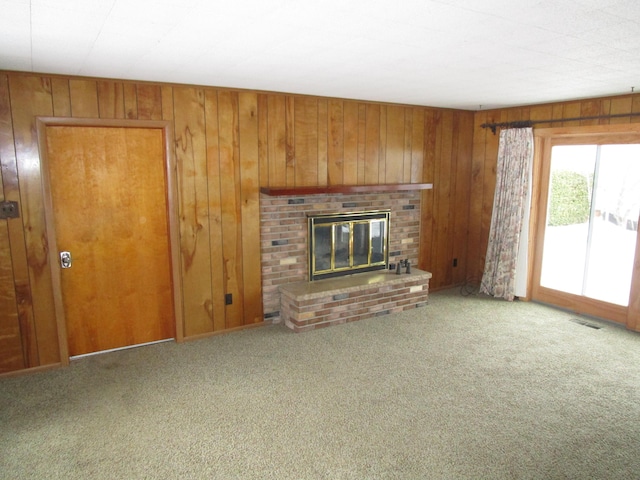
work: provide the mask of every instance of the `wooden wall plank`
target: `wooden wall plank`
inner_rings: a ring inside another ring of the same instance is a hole
[[[23,350],[13,270],[10,244],[9,223],[16,222],[17,219],[0,220],[0,373],[8,372],[25,368],[26,364]],[[4,88],[8,83],[5,75],[0,80],[0,98],[0,105],[4,106],[8,104],[8,89]],[[4,183],[2,163],[0,163],[0,201],[5,201]],[[7,114],[0,111],[0,119]],[[0,145],[0,153],[5,149]],[[2,162],[2,155],[0,155],[0,162]],[[3,135],[1,142],[5,139]]]
[[[292,96],[285,96],[285,129],[286,169],[286,186],[295,186],[296,153],[295,150],[295,98]]]
[[[434,211],[435,193],[439,187],[434,181],[436,157],[437,129],[438,123],[436,116],[436,111],[432,109],[426,109],[424,115],[424,162],[422,172],[422,183],[430,183],[434,185],[432,189],[422,191],[421,198],[421,229],[419,255],[419,268],[432,272],[434,263],[433,252]]]
[[[440,166],[435,182],[438,186],[437,197],[437,209],[434,213],[436,219],[435,240],[435,254],[436,264],[433,273],[436,288],[451,284],[451,277],[452,247],[450,239],[451,225],[452,193],[455,189],[455,177],[452,178],[451,172],[455,170],[455,159],[453,155],[454,144],[453,127],[453,112],[444,110],[441,117],[440,151],[439,160]]]
[[[640,96],[636,95],[635,94],[632,98],[632,110],[631,108],[632,113],[640,114]],[[636,116],[637,117],[630,117],[635,119],[630,121],[633,122],[631,123],[638,121],[638,117]]]
[[[328,185],[340,185],[343,183],[344,161],[344,109],[343,111],[344,102],[341,100],[330,99],[328,102],[328,114],[329,118],[328,133],[328,163],[327,167],[328,181]]]
[[[39,353],[37,348],[36,327],[32,300],[28,260],[25,241],[25,232],[23,223],[18,219],[7,221],[9,253],[12,266],[13,284],[11,288],[15,293],[16,303],[23,355],[24,367],[34,367],[39,365]],[[0,166],[2,182],[2,199],[18,202],[20,211],[22,211],[19,180],[14,138],[14,132],[10,101],[9,82],[6,75],[0,75]]]
[[[439,111],[434,114],[434,134],[435,138],[433,147],[434,151],[433,180],[434,188],[434,193],[432,211],[433,216],[431,237],[431,249],[429,253],[430,261],[430,267],[429,271],[433,274],[430,284],[430,288],[438,288],[442,283],[442,277],[437,275],[442,273],[442,269],[440,268],[441,260],[438,253],[439,243],[438,239],[439,235],[440,225],[447,223],[438,222],[438,217],[440,210],[440,204],[442,196],[442,189],[447,187],[440,183],[441,173],[444,163],[442,155],[442,117],[444,112]]]
[[[580,115],[582,117],[596,116],[600,115],[600,102],[597,100],[589,100],[581,102]],[[581,126],[596,125],[600,124],[598,119],[594,119],[592,120],[582,120],[580,123]]]
[[[268,95],[264,94],[258,94],[258,157],[259,165],[260,187],[269,186],[269,161],[268,148],[269,144],[268,133],[268,125],[269,121],[268,116]]]
[[[71,113],[73,117],[94,118],[99,118],[97,83],[95,80],[89,80],[71,79],[69,82],[69,88],[71,104]]]
[[[268,151],[268,168],[269,172],[268,183],[269,186],[284,186],[288,185],[287,180],[288,160],[286,122],[286,104],[285,97],[280,95],[268,95],[268,111],[267,115],[268,119],[267,131]]]
[[[358,131],[357,136],[358,140],[357,157],[357,185],[365,184],[366,152],[366,105],[362,103],[358,103]]]
[[[458,118],[457,127],[452,134],[457,135],[456,169],[453,173],[455,177],[455,205],[450,215],[455,218],[452,237],[453,251],[453,258],[457,258],[457,267],[452,267],[453,278],[451,284],[458,285],[465,283],[467,272],[467,257],[469,222],[469,208],[471,200],[472,154],[473,146],[473,113],[461,112],[454,115]]]
[[[220,173],[219,143],[218,91],[209,88],[205,93],[205,113],[206,135],[207,164],[208,204],[210,264],[211,278],[211,295],[207,310],[213,322],[213,332],[221,331],[226,328],[225,289],[223,245],[222,220],[222,206],[223,202],[221,185],[224,180]]]
[[[359,121],[359,108],[357,102],[345,101],[343,106],[344,112],[344,146],[343,169],[343,184],[348,185],[356,185],[358,180],[358,143]]]
[[[64,78],[54,77],[51,80],[53,103],[53,115],[61,117],[71,117],[71,102],[69,84],[69,80]]]
[[[173,88],[169,86],[161,86],[162,98],[162,119],[165,120],[172,121],[174,118],[174,109],[173,92]]]
[[[402,173],[402,183],[409,183],[411,178],[412,153],[413,117],[412,109],[407,107],[404,111],[405,124],[404,129],[403,168]]]
[[[370,104],[366,106],[366,128],[365,139],[366,143],[364,165],[364,184],[379,184],[379,167],[380,163],[379,159],[380,137],[380,105]]]
[[[581,102],[570,102],[563,105],[563,118],[576,118],[581,116]],[[580,121],[563,121],[561,126],[580,126]]]
[[[0,220],[0,373],[26,368],[26,364],[22,347],[20,327],[12,266],[8,222],[13,220]],[[0,200],[4,200],[4,196],[0,191]],[[2,181],[0,169],[0,185]]]
[[[561,102],[560,104],[553,104],[552,107],[552,119],[555,120],[559,120],[563,118],[564,118],[564,106]],[[561,121],[556,123],[554,123],[551,125],[558,127],[562,125]]]
[[[529,113],[529,119],[538,121],[541,120],[549,120],[553,118],[553,107],[550,105],[542,105],[540,106],[534,106],[530,108]],[[549,127],[553,125],[553,123],[542,123],[534,125],[537,128],[544,128]]]
[[[453,261],[455,257],[457,262],[460,261],[455,249],[456,245],[454,236],[459,213],[459,206],[457,202],[458,188],[457,184],[459,167],[458,160],[459,136],[459,124],[460,120],[458,112],[451,112],[451,145],[450,164],[448,174],[450,184],[449,189],[448,210],[447,219],[448,217],[447,241],[448,249],[445,258],[449,260],[445,266],[447,271],[443,279],[443,285],[450,285],[454,284],[453,277],[454,272]],[[441,223],[444,217],[440,217]]]
[[[325,99],[319,99],[318,102],[318,145],[317,149],[318,153],[318,177],[317,184],[320,186],[328,185],[328,101]]]
[[[425,113],[423,108],[413,108],[412,111],[413,116],[412,125],[411,158],[411,163],[409,179],[408,183],[420,183],[423,175],[422,172],[424,160],[425,130]]]
[[[123,95],[124,101],[125,119],[138,119],[138,104],[137,91],[136,84],[127,82],[123,84]]]
[[[125,119],[124,106],[124,93],[122,83],[109,81],[97,81],[98,105],[100,118],[107,119]]]
[[[184,300],[184,332],[186,337],[213,331],[210,260],[207,166],[205,130],[204,90],[177,86],[174,90],[175,114],[175,137],[179,195],[180,245]]]
[[[226,306],[226,328],[233,328],[241,326],[244,318],[242,294],[241,288],[243,284],[242,245],[241,182],[239,142],[239,111],[238,92],[220,91],[218,97],[220,176],[225,180],[221,182],[221,196],[224,200],[221,207],[223,239],[223,265],[225,285],[225,293],[233,295],[233,303]]]
[[[386,105],[382,105],[380,108],[380,132],[379,151],[378,184],[384,184],[386,180],[387,144],[387,116],[388,110]]]
[[[396,106],[387,106],[387,127],[386,132],[387,136],[386,149],[385,176],[385,183],[392,184],[399,183],[403,183],[404,179],[403,175],[404,165],[405,132],[405,108]]]
[[[318,186],[318,102],[316,98],[298,97],[294,101],[294,110],[295,120],[294,124],[295,172],[295,186]]]
[[[162,120],[162,94],[160,85],[146,84],[141,84],[137,86],[137,107],[138,113],[137,118],[140,120]]]
[[[257,93],[241,92],[239,96],[239,158],[240,176],[235,183],[240,182],[241,230],[242,254],[239,259],[242,266],[242,288],[238,301],[243,300],[243,325],[263,322],[261,275],[261,246],[259,241],[260,235],[259,188],[258,135],[258,104]],[[316,102],[316,133],[317,131],[317,112],[318,106]]]
[[[522,118],[530,118],[530,107],[520,107],[518,108],[512,108],[507,110],[506,113],[505,121],[509,122],[510,121],[516,121]]]
[[[38,365],[46,365],[61,362],[53,297],[52,278],[49,266],[49,251],[45,224],[40,162],[35,121],[36,116],[53,116],[51,84],[47,77],[17,75],[8,77],[11,96],[11,109],[16,150],[17,172],[20,187],[21,217],[29,271],[29,289],[18,293],[18,296],[32,301],[38,354]]]
[[[611,99],[601,99],[599,100],[600,106],[600,115],[608,115],[610,114],[611,104]],[[599,120],[598,124],[602,125],[606,125],[610,123],[608,118],[603,118]]]
[[[630,113],[632,111],[633,99],[630,95],[625,97],[621,97],[615,98],[611,100],[610,111],[611,115],[618,115]],[[630,117],[617,117],[615,118],[611,118],[609,122],[611,124],[625,124],[630,123]]]

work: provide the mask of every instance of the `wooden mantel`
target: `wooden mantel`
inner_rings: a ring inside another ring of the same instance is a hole
[[[433,189],[433,184],[429,183],[411,183],[407,184],[394,184],[372,185],[345,185],[323,186],[304,186],[282,187],[261,187],[259,192],[271,196],[294,196],[319,194],[352,193],[363,193],[386,192]]]

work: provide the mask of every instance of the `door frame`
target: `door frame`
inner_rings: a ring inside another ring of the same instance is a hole
[[[50,181],[46,131],[47,127],[55,126],[76,127],[102,127],[160,129],[163,135],[165,172],[165,196],[167,204],[168,238],[170,251],[171,273],[175,327],[175,338],[178,343],[184,340],[182,288],[180,261],[179,224],[176,156],[175,156],[172,124],[168,121],[124,120],[108,120],[85,118],[57,117],[36,117],[36,126],[41,169],[45,222],[45,230],[47,238],[49,267],[52,275],[52,287],[61,364],[69,366],[69,354],[66,321],[61,284],[61,273],[55,253],[58,251],[53,208],[53,201]]]
[[[600,317],[625,325],[628,329],[640,331],[640,241],[636,243],[636,247],[630,296],[628,308],[566,293],[557,293],[550,289],[539,286],[540,270],[544,239],[545,223],[542,219],[546,218],[547,208],[547,200],[542,197],[548,194],[550,165],[544,159],[550,159],[551,145],[558,139],[571,139],[576,144],[581,144],[581,137],[605,143],[612,137],[623,140],[628,136],[629,143],[636,143],[640,133],[640,123],[629,123],[625,124],[557,127],[534,129],[534,154],[532,196],[528,251],[529,259],[527,277],[527,300],[536,300],[550,303],[580,313],[585,313],[578,305],[578,301],[589,305],[590,310]]]

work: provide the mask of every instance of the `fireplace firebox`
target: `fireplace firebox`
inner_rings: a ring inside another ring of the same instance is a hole
[[[389,268],[388,267],[388,254],[390,215],[390,210],[380,210],[352,213],[313,215],[308,216],[309,244],[309,281]]]

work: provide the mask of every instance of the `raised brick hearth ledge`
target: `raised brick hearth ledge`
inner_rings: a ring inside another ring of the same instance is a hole
[[[311,282],[299,282],[286,284],[279,287],[281,295],[281,314],[287,326],[297,332],[301,332],[314,329],[402,311],[426,305],[428,300],[428,288],[432,273],[413,268],[410,274],[403,273],[398,275],[393,271],[388,270],[356,274],[342,277]]]

